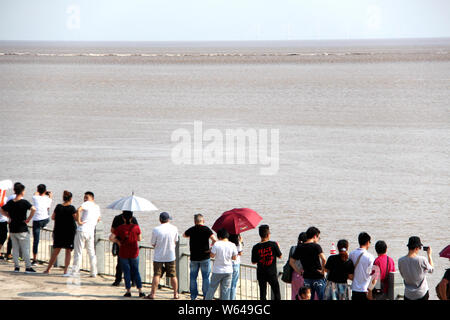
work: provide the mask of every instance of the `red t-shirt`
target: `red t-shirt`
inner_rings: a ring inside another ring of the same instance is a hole
[[[395,272],[395,266],[394,261],[393,259],[389,257],[389,261],[389,265],[388,265],[386,260],[388,257],[385,253],[375,259],[374,264],[375,265],[377,265],[380,269],[380,279],[385,282],[384,283],[384,291],[385,293],[389,290],[387,289],[388,285],[388,278],[385,278],[387,274],[386,266],[387,267],[388,266],[389,270],[389,272]]]
[[[138,257],[139,253],[138,239],[138,235],[142,233],[138,225],[134,224],[123,224],[115,229],[114,234],[119,238],[121,245],[120,244],[119,254],[118,254],[120,258],[129,259],[133,259]]]

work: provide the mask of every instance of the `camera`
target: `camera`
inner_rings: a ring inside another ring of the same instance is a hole
[[[48,197],[49,196],[51,192],[50,191],[46,191],[45,193]]]
[[[423,246],[423,250],[426,251],[428,251],[429,247],[430,246]]]

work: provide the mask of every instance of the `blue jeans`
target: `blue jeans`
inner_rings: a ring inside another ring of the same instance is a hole
[[[40,233],[41,229],[45,227],[49,222],[49,218],[47,218],[47,219],[35,221],[33,221],[33,227],[32,225],[33,235],[33,254],[37,254],[38,252],[38,246],[40,238]]]
[[[230,294],[230,300],[236,300],[236,291],[237,283],[239,278],[240,270],[240,265],[239,263],[237,264],[233,264],[233,270],[231,283]]]
[[[201,261],[190,261],[190,288],[191,300],[195,300],[198,295],[197,280],[199,269],[201,269],[202,275],[202,291],[204,298],[208,291],[210,283],[210,279],[211,267],[210,259],[206,259]]]
[[[138,289],[142,288],[142,283],[139,271],[139,257],[133,259],[129,258],[127,259],[123,258],[119,258],[120,263],[122,268],[125,281],[125,285],[126,289],[130,289],[131,287],[131,279],[135,279],[134,280]]]
[[[229,297],[231,283],[232,273],[226,273],[220,274],[216,273],[212,273],[210,286],[207,293],[205,301],[206,300],[213,300],[215,293],[220,284],[220,300],[229,300],[230,296]]]
[[[307,286],[311,288],[311,300],[314,300],[315,293],[317,293],[318,300],[323,300],[324,298],[324,294],[326,285],[326,281],[323,277],[323,279],[304,279],[304,283],[306,287]]]

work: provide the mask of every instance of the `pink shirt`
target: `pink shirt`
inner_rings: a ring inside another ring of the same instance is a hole
[[[387,265],[387,261],[386,260],[388,257],[385,253],[382,255],[377,257],[374,262],[374,265],[377,265],[380,269],[380,279],[384,279],[384,292],[387,293],[388,283],[388,279],[385,279],[386,276],[387,271],[386,269]],[[395,272],[395,264],[393,259],[389,257],[389,263],[388,261],[389,264],[388,269],[389,267],[389,272]]]

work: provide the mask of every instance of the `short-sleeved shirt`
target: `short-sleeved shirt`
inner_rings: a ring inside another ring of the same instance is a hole
[[[251,257],[252,263],[257,263],[257,278],[259,279],[271,276],[277,275],[277,270],[276,266],[277,262],[277,258],[281,257],[282,254],[279,247],[277,243],[273,241],[267,241],[255,244],[252,249],[252,253]]]
[[[443,279],[445,279],[449,281],[450,281],[450,269],[447,269],[445,273],[444,274]]]
[[[318,271],[323,268],[322,267],[319,256],[323,252],[320,245],[316,243],[304,243],[299,245],[298,245],[292,257],[292,258],[296,260],[300,260],[304,270],[303,278],[307,279],[323,279],[324,275]]]
[[[420,299],[425,296],[429,288],[427,283],[426,274],[433,272],[433,268],[425,257],[421,256],[412,257],[404,256],[398,260],[398,265],[399,271],[404,280],[405,290],[405,297],[411,300],[415,300]]]
[[[389,277],[388,276],[389,272],[395,272],[395,264],[393,259],[389,257],[385,254],[382,255],[377,257],[374,262],[374,265],[378,266],[380,270],[380,278],[383,284],[383,288],[384,288],[383,292],[386,293],[388,292],[389,281]]]
[[[36,211],[32,219],[33,221],[37,221],[44,220],[49,218],[49,210],[51,206],[52,200],[51,198],[45,195],[44,196],[38,195],[34,195],[32,198],[33,205],[36,209]]]
[[[74,233],[76,230],[76,225],[75,220],[73,216],[76,212],[76,208],[72,205],[64,206],[61,204],[59,204],[55,207],[54,214],[55,212],[54,233],[57,234]]]
[[[139,254],[139,250],[138,239],[141,232],[140,227],[136,224],[121,224],[114,230],[114,234],[119,238],[121,244],[119,248],[119,257],[125,259],[133,259],[137,258]]]
[[[373,255],[369,253],[366,249],[360,248],[352,251],[349,255],[349,259],[352,260],[353,264],[356,265],[354,272],[354,275],[351,287],[352,291],[359,292],[368,292],[368,288],[370,284],[373,264],[375,259]],[[357,266],[356,263],[361,255]]]
[[[121,225],[125,224],[124,220],[123,219],[123,212],[122,214],[116,215],[113,220],[112,224],[112,228],[116,229],[118,227]],[[133,216],[130,223],[138,225],[137,219]]]
[[[171,262],[176,260],[175,247],[178,240],[178,229],[173,225],[169,222],[161,224],[160,226],[154,228],[152,234],[151,243],[154,247],[154,257],[153,261],[158,262]]]
[[[343,261],[340,255],[333,255],[328,258],[325,267],[328,271],[327,280],[337,283],[347,283],[348,276],[354,272],[354,267],[353,263],[350,259]]]
[[[213,233],[209,227],[202,225],[196,225],[185,231],[185,236],[189,237],[190,253],[190,261],[201,261],[209,258],[209,239]]]
[[[25,221],[27,218],[27,212],[32,206],[30,202],[24,199],[22,199],[17,201],[11,200],[6,203],[2,208],[5,211],[9,213],[10,219],[10,223],[9,227],[10,229],[10,233],[17,233],[28,232],[28,228]]]
[[[218,240],[220,241],[215,242],[211,249],[211,253],[215,254],[214,266],[211,272],[219,274],[229,273],[233,273],[232,257],[238,254],[236,246],[233,242],[225,241]]]
[[[81,221],[86,223],[82,225],[78,226],[77,230],[80,231],[88,233],[94,233],[98,220],[100,216],[100,208],[97,204],[92,201],[85,201],[81,206],[82,209],[81,214]]]

